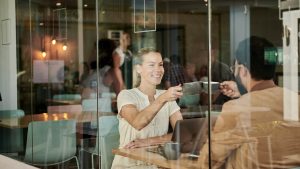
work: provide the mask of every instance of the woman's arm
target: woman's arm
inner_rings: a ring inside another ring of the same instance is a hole
[[[137,130],[141,130],[142,129],[149,124],[166,102],[170,101],[174,101],[182,96],[182,87],[180,85],[173,87],[169,88],[166,92],[162,94],[156,99],[148,106],[142,110],[140,111],[137,109],[135,105],[130,104],[123,106],[120,112],[120,116],[124,118],[129,124]]]
[[[152,137],[144,139],[136,139],[132,141],[123,148],[133,148],[144,147],[154,145],[163,144],[167,142],[171,141],[172,134],[166,134],[162,136]],[[176,122],[179,120],[182,120],[182,116],[180,111],[175,112],[171,117],[170,115],[170,122],[173,129],[174,130]]]
[[[114,74],[118,83],[118,85],[116,90],[119,91],[120,91],[125,88],[124,85],[123,77],[122,76],[122,72],[120,68],[120,64],[121,60],[120,57],[117,52],[114,52],[113,55],[113,66]]]

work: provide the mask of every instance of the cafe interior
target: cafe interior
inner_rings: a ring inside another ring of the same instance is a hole
[[[138,161],[140,167],[197,169],[204,168],[300,168],[300,143],[299,102],[300,4],[299,0],[117,0],[0,0],[1,35],[0,56],[0,165],[4,164],[4,169],[14,166],[21,168],[76,168],[87,169],[92,168],[111,169],[115,156],[121,156],[128,160]],[[122,129],[119,125],[122,117],[118,113],[118,95],[121,89],[130,89],[138,87],[137,59],[139,51],[144,48],[152,48],[161,53],[164,71],[164,75],[156,89],[166,90],[170,87],[181,84],[183,95],[176,101],[183,119],[177,122],[175,127],[169,124],[168,133],[173,136],[168,142],[129,149],[120,146]],[[260,70],[253,67],[245,68],[247,64],[235,62],[240,55],[251,57],[254,53],[251,39],[241,51],[241,42],[251,37],[258,37],[271,43],[272,47],[263,48],[264,67]],[[252,76],[256,70],[259,75],[265,73],[270,65],[274,67],[271,89],[250,90],[244,83],[243,75],[240,70],[244,67]],[[224,81],[232,81],[240,95],[236,98],[225,94],[220,90]],[[109,83],[105,82],[106,73],[115,69],[120,70],[123,84],[119,90],[116,86],[118,79],[111,78]],[[113,61],[113,54],[118,53],[116,49],[121,49],[122,60],[120,66],[110,65]],[[284,92],[271,92],[275,88]]]

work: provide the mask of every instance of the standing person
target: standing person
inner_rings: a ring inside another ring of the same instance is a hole
[[[200,168],[208,168],[208,154],[212,153],[211,160],[212,168],[291,168],[300,166],[300,161],[296,158],[286,158],[300,153],[300,146],[297,146],[300,138],[300,131],[299,124],[294,124],[286,122],[283,117],[284,111],[284,95],[298,98],[296,102],[300,102],[298,94],[282,88],[275,85],[273,78],[275,73],[276,63],[268,63],[265,57],[265,49],[273,49],[275,54],[276,49],[271,43],[265,39],[253,36],[241,42],[236,53],[234,69],[234,74],[244,87],[249,92],[241,96],[236,85],[233,81],[221,83],[221,89],[223,93],[231,97],[240,97],[227,102],[222,106],[222,111],[217,120],[211,135],[211,152],[208,152],[208,143],[202,148],[199,159]],[[297,105],[299,110],[299,103]]]
[[[120,140],[119,148],[136,148],[165,143],[171,140],[171,134],[167,134],[169,122],[174,129],[176,121],[182,119],[180,109],[175,100],[182,96],[182,89],[181,85],[169,88],[168,90],[159,90],[155,87],[159,85],[164,74],[163,62],[161,54],[152,49],[142,49],[139,53],[139,59],[137,67],[137,71],[140,77],[140,82],[139,87],[128,90],[121,91],[117,99],[119,124]],[[126,168],[139,168],[143,169],[148,168],[158,168],[153,165],[148,165],[145,163],[116,155],[112,167],[113,169]]]
[[[131,87],[131,83],[130,83],[132,80],[132,74],[126,72],[128,79],[126,79],[126,80],[130,86],[126,86],[126,85],[124,81],[125,74],[124,76],[125,71],[132,70],[130,67],[131,62],[132,54],[130,50],[128,50],[128,46],[130,46],[131,41],[129,33],[125,32],[124,31],[121,35],[120,40],[120,44],[119,45],[113,53],[113,57],[114,69],[115,74],[117,78],[119,91],[127,87]],[[123,72],[121,69],[124,69]]]

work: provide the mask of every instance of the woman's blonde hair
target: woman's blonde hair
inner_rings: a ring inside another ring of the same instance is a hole
[[[143,48],[139,50],[136,58],[135,59],[135,65],[141,65],[143,63],[144,59],[143,56],[144,58],[144,54],[145,55],[152,52],[159,52],[156,49],[152,48]],[[141,77],[139,73],[137,75],[137,80],[135,85],[133,86],[137,87],[139,86],[141,81]]]
[[[144,59],[143,56],[149,53],[154,52],[159,52],[155,49],[153,48],[143,48],[139,50],[137,56],[136,60],[136,64],[142,64]]]

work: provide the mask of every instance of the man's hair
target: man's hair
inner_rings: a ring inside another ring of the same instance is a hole
[[[277,51],[274,45],[270,42],[263,38],[258,37],[254,36],[249,37],[251,38],[246,39],[239,43],[238,50],[237,48],[235,59],[237,60],[238,64],[242,64],[246,67],[247,67],[250,72],[251,76],[254,80],[269,80],[273,78],[275,73],[276,63],[278,55]],[[267,56],[270,51],[275,55],[272,56],[273,61],[270,61],[268,56]]]

